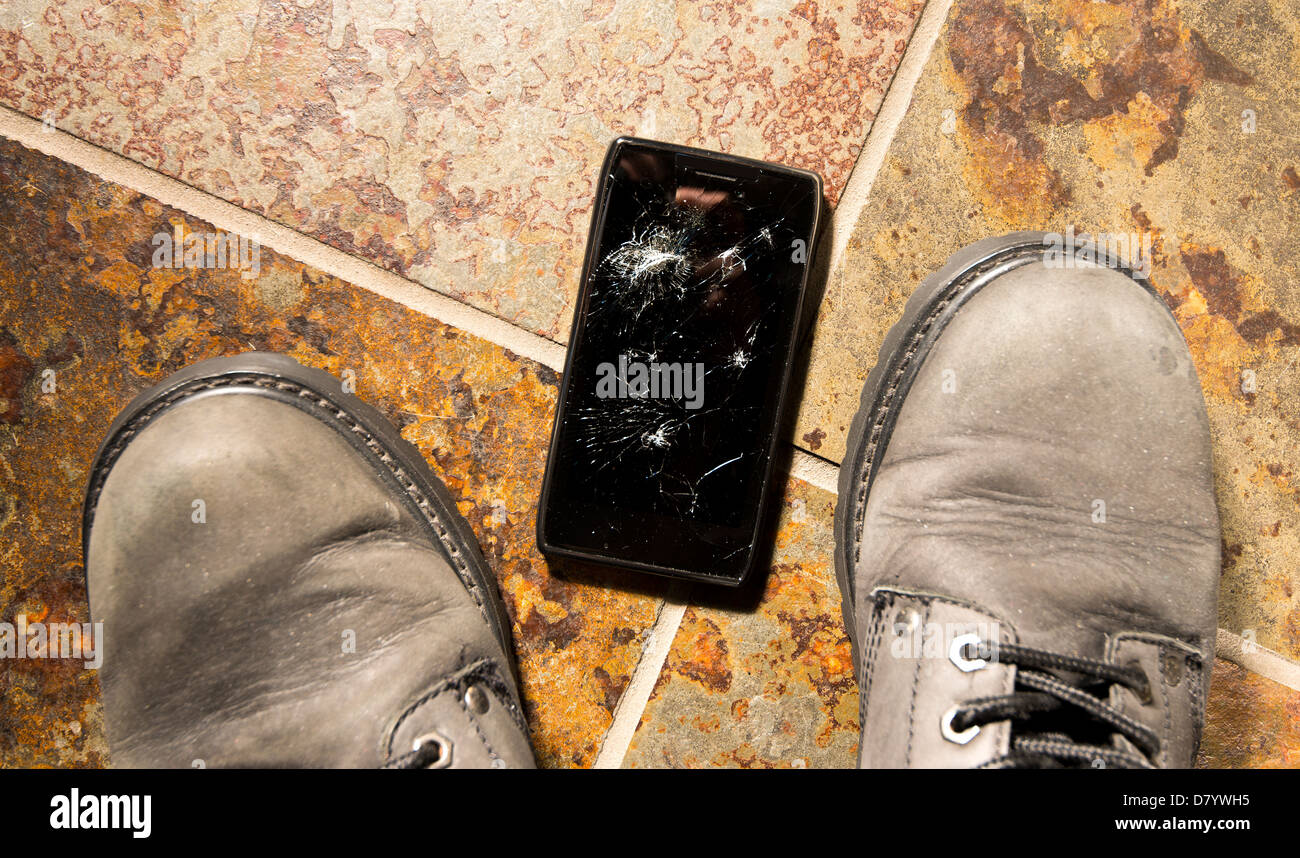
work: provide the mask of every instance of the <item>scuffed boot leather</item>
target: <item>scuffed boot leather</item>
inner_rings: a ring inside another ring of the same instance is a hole
[[[860,765],[867,767],[1190,766],[1199,740],[1213,652],[1220,545],[1207,418],[1195,369],[1176,322],[1157,296],[1127,272],[1089,263],[1086,250],[1066,267],[1045,264],[1043,235],[1023,233],[979,243],[962,252],[919,288],[884,346],[851,432],[836,514],[837,566],[860,685]]]
[[[93,467],[82,523],[91,616],[103,625],[104,662],[99,672],[112,762],[128,767],[530,767],[534,765],[513,674],[508,621],[472,533],[422,458],[377,411],[342,391],[337,379],[280,355],[254,353],[205,361],[174,375],[133,402],[112,426]]]

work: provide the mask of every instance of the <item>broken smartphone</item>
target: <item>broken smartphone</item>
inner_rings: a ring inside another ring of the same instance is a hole
[[[822,203],[821,181],[816,173],[640,139],[620,138],[611,145],[601,175],[539,508],[538,543],[543,552],[697,580],[738,586],[754,566],[789,378],[799,338]]]

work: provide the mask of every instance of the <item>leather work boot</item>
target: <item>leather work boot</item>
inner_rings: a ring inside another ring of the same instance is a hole
[[[126,767],[532,767],[534,762],[516,688],[507,617],[472,532],[421,456],[378,411],[343,391],[338,379],[278,354],[250,353],[198,362],[140,396],[113,423],[92,468],[84,509],[83,538],[91,617],[103,625],[101,687],[112,762]]]
[[[1202,727],[1214,646],[1220,545],[1207,417],[1191,356],[1170,311],[1146,284],[1088,246],[1048,259],[1042,233],[1021,233],[978,243],[959,253],[918,289],[885,342],[852,425],[836,511],[836,563],[860,686],[861,767],[1188,767],[1193,762]]]

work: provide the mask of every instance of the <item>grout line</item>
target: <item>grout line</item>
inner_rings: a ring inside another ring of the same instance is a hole
[[[635,733],[666,660],[689,602],[690,585],[674,582],[669,588],[644,645],[641,656],[627,687],[616,706],[612,721],[605,735],[593,765],[597,769],[613,769],[621,767]]]
[[[223,230],[247,237],[261,245],[452,326],[489,341],[560,372],[564,369],[565,347],[494,316],[261,216],[57,129],[47,131],[41,122],[8,108],[0,106],[0,134],[31,149],[66,162],[109,181],[154,198],[186,214],[208,222]]]
[[[788,470],[789,475],[833,494],[838,494],[839,467],[834,463],[810,453],[796,446],[793,451]]]
[[[831,255],[828,270],[832,275],[838,270],[859,215],[866,205],[875,180],[884,163],[895,136],[910,105],[917,85],[947,19],[953,0],[928,0],[897,68],[861,151],[831,219]]]
[[[1271,650],[1247,640],[1228,630],[1221,628],[1217,630],[1216,643],[1216,655],[1245,669],[1295,690],[1300,690],[1300,665],[1284,656]]]

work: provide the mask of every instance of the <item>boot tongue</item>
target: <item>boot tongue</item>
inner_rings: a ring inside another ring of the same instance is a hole
[[[1112,746],[1114,736],[1113,727],[1093,717],[1078,707],[1065,706],[1058,710],[1034,714],[1026,719],[1013,723],[1011,731],[1012,740],[1030,738],[1081,745]],[[1067,674],[1054,674],[1060,679],[1093,694],[1101,701],[1105,700],[1107,686],[1076,684],[1077,677]],[[1016,683],[1016,692],[1033,690]]]

